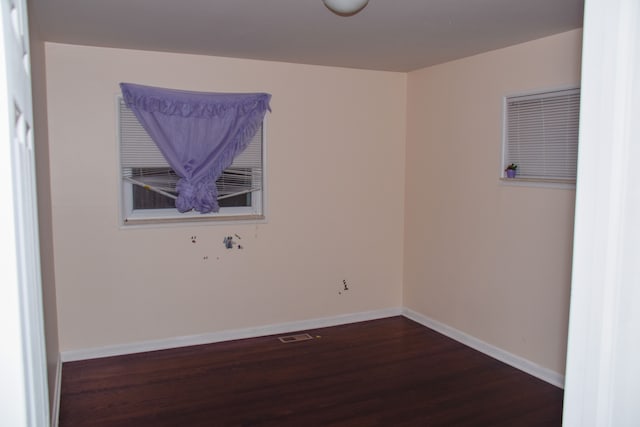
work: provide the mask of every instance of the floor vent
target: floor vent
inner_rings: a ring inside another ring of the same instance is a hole
[[[287,336],[283,336],[278,338],[282,343],[287,343],[303,341],[309,340],[313,339],[313,337],[307,333],[303,334],[299,334]]]

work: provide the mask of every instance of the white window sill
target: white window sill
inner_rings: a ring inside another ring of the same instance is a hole
[[[576,186],[575,181],[569,180],[536,179],[530,178],[511,178],[501,177],[499,182],[503,185],[513,186],[546,188],[575,190]]]
[[[209,216],[205,215],[201,216],[177,217],[167,217],[129,218],[123,221],[120,228],[125,229],[131,229],[149,227],[165,227],[205,225],[209,226],[222,225],[261,224],[267,222],[265,216],[256,214],[254,215],[249,214],[245,215],[231,215]]]

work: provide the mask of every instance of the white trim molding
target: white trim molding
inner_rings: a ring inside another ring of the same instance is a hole
[[[398,307],[322,318],[313,319],[224,331],[195,335],[170,338],[108,346],[88,349],[64,351],[61,354],[62,362],[67,362],[114,356],[182,347],[196,345],[208,344],[226,341],[258,337],[341,325],[369,320],[373,320],[402,315],[403,309]]]
[[[51,427],[58,427],[59,423],[59,416],[60,404],[61,392],[62,370],[62,359],[59,353],[56,369],[54,386],[51,413]]]
[[[524,372],[540,379],[557,387],[564,388],[564,376],[556,372],[541,366],[522,357],[515,355],[447,325],[405,307],[402,312],[405,317],[463,344]]]
[[[340,315],[336,316],[231,330],[202,334],[139,342],[88,349],[65,351],[61,353],[61,362],[67,362],[161,350],[196,345],[209,344],[234,340],[266,336],[341,325],[358,322],[386,318],[401,315],[431,329],[498,360],[554,385],[562,388],[564,384],[564,377],[558,373],[538,365],[528,360],[510,353],[442,323],[407,308],[390,308],[378,310]]]
[[[378,310],[340,315],[336,316],[231,330],[202,334],[100,347],[96,348],[66,351],[61,353],[61,362],[69,362],[175,348],[266,336],[341,325],[352,323],[398,316],[403,316],[500,361],[549,383],[562,388],[564,384],[564,376],[558,373],[538,365],[524,358],[512,354],[449,326],[407,308],[390,308]],[[53,410],[58,410],[56,405]]]

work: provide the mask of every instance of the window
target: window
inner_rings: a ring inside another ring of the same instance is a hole
[[[516,180],[564,183],[575,183],[577,166],[580,89],[570,89],[521,96],[507,97],[505,101],[505,136],[503,156],[503,167],[512,164],[517,165]]]
[[[225,170],[216,183],[218,191],[220,211],[216,213],[202,214],[198,212],[189,212],[181,213],[175,208],[176,184],[179,178],[171,168],[151,138],[139,122],[132,110],[127,107],[120,96],[118,102],[122,206],[123,224],[132,224],[205,220],[249,220],[263,219],[263,178],[264,122],[243,153],[235,158],[231,166]]]

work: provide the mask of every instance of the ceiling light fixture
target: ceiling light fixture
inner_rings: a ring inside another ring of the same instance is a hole
[[[335,13],[342,16],[350,16],[355,14],[362,10],[368,3],[369,0],[322,0],[325,6]]]

